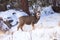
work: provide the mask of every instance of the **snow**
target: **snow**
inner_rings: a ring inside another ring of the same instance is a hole
[[[22,16],[24,15],[25,17],[26,15],[29,16],[24,12],[22,10],[22,12],[15,10],[9,9],[11,10],[4,11],[4,12],[0,12],[1,13],[0,16],[1,17],[2,17],[4,21],[12,19],[13,20],[15,21],[12,23],[11,22],[12,25],[16,24],[16,21],[19,21],[17,19]],[[15,14],[13,16],[13,13],[17,13]],[[10,17],[9,19],[7,18]],[[8,16],[7,17],[7,15],[8,15]]]
[[[46,7],[41,11],[41,15],[39,20],[37,24],[35,24],[35,28],[36,29],[32,30],[32,26],[31,25],[27,25],[25,24],[23,28],[24,31],[18,30],[17,32],[17,27],[18,25],[15,26],[11,28],[8,32],[4,33],[2,34],[4,35],[0,35],[0,40],[54,40],[55,39],[60,40],[60,30],[59,32],[60,28],[60,23],[59,25],[60,21],[60,14],[59,13],[55,13],[51,8],[51,6],[47,7]],[[8,10],[4,12],[0,12],[1,14],[0,13],[1,17],[0,15],[1,18],[2,16],[4,20],[8,20],[7,17],[11,17],[11,19],[15,20],[10,24],[14,25],[15,23],[16,22],[17,22],[19,17],[24,16],[28,16],[28,15],[24,13],[26,12],[16,11],[18,10],[14,10],[10,9],[12,10]],[[13,15],[12,13],[17,13]],[[4,16],[5,17],[3,17],[3,16]],[[13,33],[12,34],[12,32],[13,32]]]
[[[43,7],[42,10],[44,10],[40,13],[43,13],[42,16],[47,16],[54,13],[54,12],[51,7],[51,6],[47,7]]]

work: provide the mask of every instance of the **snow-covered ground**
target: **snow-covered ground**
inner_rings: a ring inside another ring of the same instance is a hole
[[[8,31],[7,33],[0,32],[0,40],[60,40],[60,31],[59,30],[60,30],[60,14],[59,13],[56,13],[51,9],[51,6],[44,8],[43,11],[41,11],[41,15],[40,18],[37,24],[35,24],[35,29],[33,31],[31,25],[24,25],[24,27],[23,27],[24,31],[19,30],[17,31],[17,27],[18,25],[15,26],[10,29],[10,31]],[[25,14],[24,12],[16,11],[16,10],[8,10],[4,12],[0,12],[1,17],[3,17],[4,20],[6,20],[7,19],[7,17],[10,17],[14,20],[12,23],[14,25],[16,21],[18,21],[18,19],[20,16],[24,16],[28,14]],[[12,15],[12,13],[16,13],[16,15]],[[13,32],[13,34],[11,32]],[[4,15],[2,16],[2,15]],[[3,16],[4,16],[4,17]],[[32,31],[31,31],[32,30]]]

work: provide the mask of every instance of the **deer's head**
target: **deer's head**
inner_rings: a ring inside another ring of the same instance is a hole
[[[38,20],[40,17],[40,11],[36,11],[35,15]]]

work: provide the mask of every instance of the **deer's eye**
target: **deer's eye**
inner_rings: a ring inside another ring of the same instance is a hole
[[[37,12],[37,16],[40,16],[39,12],[38,14]]]

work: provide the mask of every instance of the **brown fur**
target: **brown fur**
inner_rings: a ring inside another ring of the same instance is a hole
[[[41,17],[36,15],[38,14],[36,13],[39,13],[40,16],[40,13],[41,12],[36,12],[34,16],[23,16],[19,18],[19,22],[20,20],[17,31],[20,27],[22,31],[24,29],[22,29],[24,25],[25,24],[30,25],[31,23],[34,30],[34,24],[37,23],[40,18]]]

